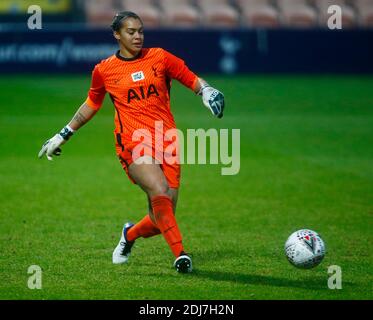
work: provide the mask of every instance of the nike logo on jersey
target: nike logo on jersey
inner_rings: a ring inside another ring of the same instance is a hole
[[[133,82],[135,82],[140,81],[145,79],[145,77],[143,71],[139,71],[139,72],[132,73],[131,75]]]

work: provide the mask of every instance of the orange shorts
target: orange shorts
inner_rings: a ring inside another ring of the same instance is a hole
[[[132,148],[134,147],[121,141],[121,137],[118,133],[116,136],[116,152],[123,168],[127,174],[128,177],[135,185],[136,183],[132,178],[129,173],[128,168],[134,161],[132,154]],[[174,164],[170,164],[165,161],[162,162],[164,163],[160,163],[160,167],[164,174],[170,188],[179,188],[180,184],[180,172],[181,174],[180,164],[176,163]],[[154,149],[153,152],[154,154]]]

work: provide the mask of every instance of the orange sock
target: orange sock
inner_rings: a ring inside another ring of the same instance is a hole
[[[157,235],[161,233],[160,231],[154,224],[150,218],[148,214],[145,217],[128,230],[127,235],[126,237],[128,241],[133,241],[140,237],[146,238]]]
[[[174,215],[172,202],[170,198],[166,196],[157,196],[153,198],[152,197],[151,202],[156,222],[158,228],[161,232],[171,249],[175,257],[177,257],[184,251],[182,243],[182,237],[180,232]]]

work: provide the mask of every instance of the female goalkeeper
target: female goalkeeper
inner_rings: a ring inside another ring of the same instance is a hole
[[[176,207],[180,182],[180,164],[164,161],[167,145],[159,145],[155,138],[161,125],[163,132],[177,127],[170,109],[170,96],[171,80],[175,79],[202,97],[203,104],[218,118],[223,117],[224,101],[223,94],[210,86],[188,69],[183,60],[160,48],[143,48],[144,36],[142,19],[134,13],[125,11],[115,15],[111,27],[120,49],[113,55],[97,64],[93,69],[91,85],[86,101],[81,105],[72,119],[60,132],[45,142],[39,154],[39,159],[45,154],[49,160],[61,153],[60,147],[81,127],[91,119],[101,107],[106,93],[109,93],[115,108],[115,131],[116,151],[119,159],[130,180],[141,188],[147,194],[149,213],[137,224],[127,223],[123,227],[120,240],[113,253],[113,264],[127,263],[134,241],[141,236],[145,238],[162,234],[175,257],[174,266],[178,272],[192,272],[192,262],[190,256],[185,252],[182,242],[182,237],[174,215]],[[151,142],[143,148],[141,152],[134,152],[139,143],[138,133],[144,137],[148,134]]]

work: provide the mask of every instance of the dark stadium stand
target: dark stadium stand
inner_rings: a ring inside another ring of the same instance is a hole
[[[147,28],[233,28],[318,28],[325,29],[331,15],[327,9],[332,5],[338,5],[342,10],[342,24],[344,28],[373,28],[373,0],[52,0],[41,0],[37,1],[29,0],[0,0],[0,23],[15,22],[23,22],[27,13],[27,9],[30,5],[37,4],[43,8],[43,22],[70,22],[85,23],[89,26],[96,27],[108,26],[115,12],[125,10],[133,11],[140,15]]]
[[[135,12],[140,16],[146,26],[151,27],[159,27],[161,24],[162,13],[158,3],[156,3],[152,0],[122,0],[116,3],[119,3],[118,10],[121,10],[121,8],[125,8],[127,10]]]
[[[215,27],[235,27],[239,26],[239,13],[237,9],[232,6],[230,0],[197,0],[196,3],[200,9],[201,13],[201,20],[203,25]]]
[[[163,25],[170,27],[176,27],[193,28],[201,23],[201,19],[199,11],[197,7],[191,4],[189,0],[160,0],[159,3],[162,11],[163,17]]]
[[[355,6],[360,25],[368,27],[373,27],[373,1],[371,0],[355,0]]]
[[[108,26],[113,17],[113,11],[115,6],[114,5],[113,0],[100,1],[100,0],[87,0],[83,2],[86,19],[87,23],[94,26]]]
[[[318,24],[317,13],[315,8],[311,6],[307,0],[278,0],[277,3],[280,13],[281,21],[284,26],[291,27],[302,27],[300,28],[309,27],[316,27]]]
[[[94,63],[109,56],[117,50],[117,44],[110,31],[110,25],[116,12],[126,10],[136,11],[145,23],[147,47],[160,46],[191,62],[192,66],[197,72],[216,73],[316,73],[373,73],[373,44],[372,40],[373,26],[373,0],[172,0],[0,0],[0,73],[15,72],[87,72],[91,70]],[[37,3],[42,9],[42,26],[35,28],[29,27],[30,15],[27,11],[28,7]],[[330,23],[334,18],[333,12],[328,12],[329,6],[335,4],[341,8],[342,25]]]
[[[236,4],[238,9],[241,14],[241,23],[243,26],[254,27],[259,27],[274,28],[280,26],[280,19],[279,12],[270,0],[236,0]]]
[[[107,25],[113,12],[120,10],[129,10],[137,12],[142,18],[148,28],[181,27],[191,28],[196,27],[225,27],[230,28],[241,27],[248,28],[252,27],[277,28],[326,28],[329,17],[328,8],[332,5],[339,5],[342,10],[342,25],[347,28],[369,28],[373,26],[373,0],[111,0],[107,1],[93,0],[79,0],[84,3],[87,20],[90,25]]]

